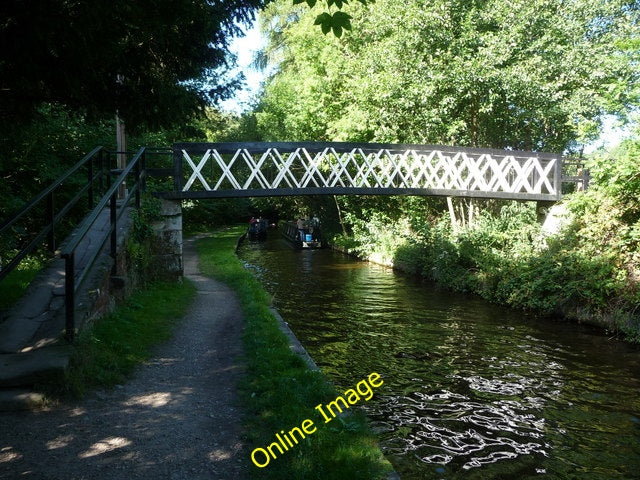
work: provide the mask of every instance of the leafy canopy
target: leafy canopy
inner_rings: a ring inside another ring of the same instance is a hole
[[[69,0],[44,0],[33,2],[18,0],[5,0],[0,3],[0,42],[3,46],[0,55],[0,123],[9,124],[26,119],[44,102],[63,104],[75,111],[85,111],[95,117],[113,117],[117,109],[130,127],[156,127],[184,120],[188,114],[200,109],[207,103],[229,96],[238,79],[226,77],[229,38],[240,33],[238,24],[252,19],[254,10],[264,5],[262,0],[97,0],[89,2]]]
[[[266,52],[277,72],[267,82],[258,113],[258,125],[265,138],[284,140],[310,139],[432,143],[532,150],[578,151],[581,143],[597,135],[600,117],[607,112],[624,118],[639,102],[640,67],[639,30],[640,3],[626,0],[486,0],[482,1],[416,0],[381,0],[365,5],[355,4],[350,8],[352,33],[339,39],[332,36],[317,37],[314,14],[282,0],[269,5],[264,11],[263,28],[270,41]]]

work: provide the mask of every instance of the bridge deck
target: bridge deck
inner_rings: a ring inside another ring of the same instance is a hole
[[[496,198],[524,200],[558,200],[561,195],[561,159],[558,154],[421,145],[298,142],[288,143],[246,143],[181,143],[173,145],[174,165],[174,190],[157,194],[162,197],[176,199],[344,194],[375,195],[416,195]]]

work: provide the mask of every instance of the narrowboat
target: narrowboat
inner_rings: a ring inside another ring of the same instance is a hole
[[[250,240],[265,240],[267,236],[268,220],[261,218],[256,219],[252,218],[247,231],[247,235]]]
[[[288,221],[290,222],[282,222],[280,225],[281,232],[284,238],[293,244],[296,248],[310,249],[321,248],[322,244],[319,226],[310,226],[305,223],[302,229],[299,229],[296,223]]]

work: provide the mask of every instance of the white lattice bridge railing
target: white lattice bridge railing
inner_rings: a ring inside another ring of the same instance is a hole
[[[174,163],[174,191],[165,195],[174,198],[200,198],[301,195],[318,194],[391,194],[434,195],[532,200],[558,200],[561,195],[561,157],[553,154],[421,145],[333,143],[181,143],[173,145]]]

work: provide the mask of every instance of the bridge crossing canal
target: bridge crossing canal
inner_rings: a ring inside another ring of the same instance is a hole
[[[269,143],[244,142],[240,143],[177,143],[170,149],[142,148],[131,155],[125,168],[117,168],[115,160],[124,152],[111,152],[98,146],[12,216],[0,222],[0,244],[13,246],[0,254],[0,282],[32,252],[45,249],[58,261],[54,278],[40,278],[37,285],[48,285],[49,290],[27,293],[44,299],[42,305],[55,305],[55,314],[46,313],[46,319],[32,308],[18,308],[8,314],[2,324],[3,337],[21,339],[0,347],[5,364],[29,365],[26,375],[0,370],[0,387],[14,387],[33,382],[39,372],[48,372],[47,366],[35,360],[49,348],[71,341],[85,320],[95,314],[95,305],[106,305],[110,289],[123,289],[126,285],[123,251],[125,231],[130,208],[139,208],[148,179],[160,179],[164,186],[153,194],[164,199],[164,225],[160,236],[167,244],[159,264],[173,275],[182,275],[182,242],[181,201],[187,199],[305,195],[427,195],[474,198],[490,198],[555,202],[561,198],[563,181],[581,182],[586,179],[568,176],[567,166],[574,163],[557,154],[444,146],[358,143],[322,143],[315,142]],[[83,219],[66,240],[59,239],[61,227],[68,227],[70,211]],[[18,304],[30,305],[29,297]]]
[[[360,143],[334,143],[313,142],[267,143],[244,142],[240,143],[179,143],[173,145],[173,191],[161,193],[164,198],[181,199],[256,196],[320,195],[333,194],[416,195],[495,198],[519,200],[558,201],[562,194],[562,172],[564,159],[558,154],[504,150],[493,150],[443,146]]]

